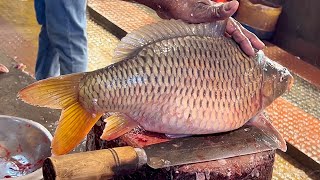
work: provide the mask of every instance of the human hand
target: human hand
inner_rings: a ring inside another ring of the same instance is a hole
[[[228,19],[226,29],[226,33],[232,37],[240,46],[245,53],[250,56],[254,55],[254,48],[259,50],[264,48],[264,43],[255,35],[243,27],[241,24],[231,17],[236,11],[238,8],[239,4],[237,1],[233,1],[226,3],[218,3],[208,0],[174,0],[176,1],[168,0],[162,0],[161,5],[157,5],[156,11],[161,18],[166,19],[180,19],[186,22],[191,23],[199,23],[215,21],[224,19]]]

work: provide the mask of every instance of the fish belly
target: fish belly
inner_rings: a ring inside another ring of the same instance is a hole
[[[246,99],[240,99],[233,102],[220,97],[216,97],[220,100],[210,97],[200,96],[195,98],[187,92],[178,96],[160,96],[158,103],[150,103],[142,104],[128,113],[130,117],[134,119],[145,129],[149,131],[170,134],[207,134],[230,131],[238,128],[245,124],[248,120],[256,114],[257,110],[257,104],[259,104],[259,99],[254,96]],[[253,102],[250,104],[247,102]]]

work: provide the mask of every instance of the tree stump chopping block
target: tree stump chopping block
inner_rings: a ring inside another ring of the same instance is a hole
[[[145,165],[132,174],[114,177],[114,179],[121,180],[136,180],[140,179],[149,180],[194,180],[229,179],[257,179],[262,180],[271,179],[275,155],[275,151],[268,151],[259,153],[236,157],[206,162],[183,165],[160,169],[153,169],[147,165]],[[100,139],[100,137],[103,131],[105,124],[101,119],[88,134],[86,147],[87,151],[110,148],[129,145],[135,147],[143,147],[148,145],[168,141],[168,139],[164,135],[160,134],[147,132],[142,130],[136,129],[112,141],[104,141]]]

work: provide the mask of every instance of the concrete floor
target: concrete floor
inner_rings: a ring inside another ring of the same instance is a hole
[[[17,63],[10,58],[0,53],[0,63],[5,65],[9,68],[9,73],[0,74],[0,95],[1,99],[0,104],[0,114],[4,115],[17,116],[28,119],[36,121],[48,128],[51,133],[54,133],[54,125],[58,118],[59,120],[60,110],[54,110],[46,108],[40,108],[27,104],[23,102],[17,98],[17,94],[19,90],[33,82],[35,82],[34,78],[33,78],[20,70],[14,67]]]

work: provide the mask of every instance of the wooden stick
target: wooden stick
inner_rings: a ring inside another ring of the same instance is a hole
[[[139,159],[138,155],[136,151],[133,147],[129,146],[120,147],[109,149],[105,149],[101,150],[84,152],[64,155],[51,157],[47,158],[44,162],[43,167],[43,176],[45,180],[57,179],[62,180],[67,180],[75,179],[79,180],[84,179],[86,180],[107,178],[107,179],[111,178],[115,175],[125,173],[129,173],[138,168],[139,164]]]

